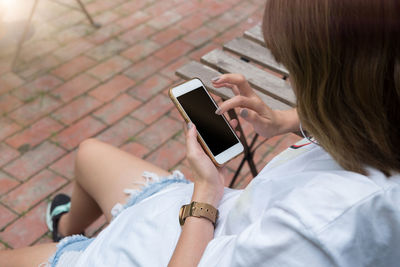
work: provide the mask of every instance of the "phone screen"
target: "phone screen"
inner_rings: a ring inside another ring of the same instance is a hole
[[[222,116],[215,114],[217,108],[203,87],[198,88],[180,96],[177,99],[190,119],[196,126],[199,133],[211,151],[214,156],[218,155],[239,142]]]

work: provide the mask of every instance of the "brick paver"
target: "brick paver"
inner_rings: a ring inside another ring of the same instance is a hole
[[[0,249],[24,247],[28,245],[51,242],[43,219],[48,200],[60,191],[71,195],[76,151],[79,143],[86,138],[95,137],[120,147],[127,152],[150,161],[168,170],[179,169],[190,179],[192,175],[186,158],[182,120],[167,95],[168,88],[181,80],[174,74],[175,70],[190,60],[199,60],[201,56],[235,37],[243,35],[243,31],[260,22],[264,1],[252,0],[163,0],[83,0],[96,22],[103,24],[98,30],[90,25],[83,13],[64,4],[76,5],[75,1],[46,0],[41,2],[34,18],[35,32],[33,38],[24,44],[17,72],[12,72],[10,67],[15,48],[15,43],[3,45],[0,51]],[[291,134],[270,139],[258,149],[255,159],[259,170],[274,156],[300,138]],[[238,180],[238,187],[244,187],[251,179],[248,166],[244,167]],[[102,217],[88,228],[87,235],[96,234],[106,223]],[[227,185],[240,161],[239,157],[229,163]],[[247,135],[254,134],[248,124],[243,123]]]

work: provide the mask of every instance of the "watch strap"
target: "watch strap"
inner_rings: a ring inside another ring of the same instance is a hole
[[[182,206],[182,211],[180,215],[180,224],[183,225],[187,217],[194,216],[194,217],[205,218],[209,220],[215,225],[218,215],[218,211],[216,208],[209,204],[192,201],[191,203],[186,205]]]

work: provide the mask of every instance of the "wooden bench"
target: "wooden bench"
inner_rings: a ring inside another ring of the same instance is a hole
[[[191,61],[177,70],[176,74],[183,79],[190,79],[197,77],[201,79],[209,91],[225,100],[234,96],[233,92],[228,88],[223,88],[215,89],[211,83],[211,79],[225,73],[239,73],[244,75],[257,94],[267,105],[273,109],[284,110],[289,109],[295,106],[295,96],[292,89],[287,81],[289,74],[287,70],[281,65],[276,62],[269,50],[265,47],[261,31],[261,26],[257,25],[244,33],[244,37],[239,37],[232,40],[223,46],[223,50],[216,49],[203,56],[200,63],[195,61]],[[258,173],[253,160],[253,157],[256,147],[254,147],[258,137],[257,133],[249,144],[245,137],[241,126],[239,125],[237,129],[241,134],[241,140],[245,148],[244,156],[229,186],[233,186],[240,171],[246,161],[248,162],[253,177]],[[237,119],[237,115],[234,110],[228,112],[230,119]]]

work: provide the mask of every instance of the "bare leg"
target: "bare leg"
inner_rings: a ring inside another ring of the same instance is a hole
[[[72,197],[71,208],[70,212],[62,216],[60,220],[59,229],[61,234],[66,235],[83,232],[87,226],[91,223],[104,212],[107,222],[111,220],[111,210],[114,205],[119,202],[123,203],[127,200],[127,196],[123,192],[123,188],[135,188],[134,182],[144,182],[142,175],[143,171],[148,171],[156,173],[162,176],[170,175],[168,172],[154,165],[123,151],[109,145],[93,139],[89,139],[81,143],[77,154],[75,170],[75,182]],[[56,243],[48,243],[20,249],[0,251],[0,265],[7,267],[16,266],[20,267],[29,266],[37,266],[41,263],[46,262],[51,255],[56,251]]]
[[[144,182],[142,175],[144,171],[154,172],[161,176],[169,175],[168,172],[152,164],[112,146],[93,139],[89,139],[81,143],[77,155],[75,169],[75,185],[73,190],[71,206],[70,212],[62,216],[60,220],[59,227],[60,234],[64,235],[68,235],[80,233],[103,213],[109,223],[111,219],[111,209],[117,202],[126,203],[128,196],[123,193],[124,188],[135,188],[134,182]]]
[[[48,258],[56,251],[56,243],[49,243],[37,245],[33,247],[29,247],[12,250],[8,250],[0,251],[0,263],[2,267],[25,267],[38,266],[42,263],[47,262]]]

